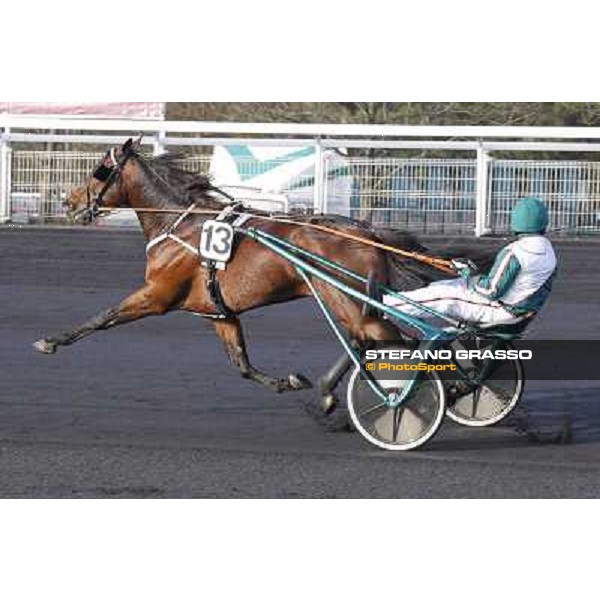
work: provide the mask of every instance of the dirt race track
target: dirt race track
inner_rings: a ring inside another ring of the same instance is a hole
[[[0,228],[0,496],[57,498],[306,497],[600,497],[600,382],[529,382],[519,423],[526,422],[531,435],[519,434],[513,426],[475,432],[447,424],[425,451],[398,455],[377,451],[356,434],[328,433],[308,415],[304,407],[314,400],[314,391],[277,397],[242,379],[230,367],[210,324],[191,315],[175,314],[99,334],[50,357],[35,354],[30,345],[43,335],[62,331],[117,302],[143,281],[144,249],[142,237],[136,233]],[[314,380],[340,351],[309,300],[251,313],[244,318],[250,355],[256,365],[277,373],[302,372]],[[558,243],[562,270],[551,302],[531,331],[531,336],[546,339],[600,339],[600,244],[589,242]],[[535,443],[532,438],[550,441],[564,428],[571,429],[573,444]]]

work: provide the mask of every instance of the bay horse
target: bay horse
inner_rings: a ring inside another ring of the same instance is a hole
[[[69,346],[98,331],[103,331],[151,316],[162,315],[174,311],[186,311],[212,320],[218,337],[222,340],[231,363],[238,368],[242,376],[279,393],[311,388],[311,382],[301,374],[278,377],[259,371],[249,361],[239,316],[250,310],[311,296],[311,292],[291,264],[268,249],[242,235],[236,240],[234,253],[226,269],[216,275],[219,293],[216,299],[209,286],[210,274],[190,248],[198,248],[200,228],[208,215],[194,213],[192,209],[219,212],[232,200],[212,185],[208,177],[187,172],[178,165],[178,156],[144,157],[139,153],[139,142],[128,141],[124,146],[109,151],[84,186],[75,189],[65,203],[71,216],[91,223],[101,207],[107,210],[126,206],[136,211],[147,243],[153,245],[148,251],[144,286],[113,307],[98,314],[75,329],[42,339],[34,344],[36,351],[53,355],[60,347]],[[307,227],[306,223],[325,223],[332,228],[354,233],[370,240],[382,240],[412,250],[424,250],[412,236],[397,232],[376,235],[369,225],[339,216],[324,216],[297,218],[297,222],[270,220],[257,211],[249,211],[249,224],[342,265],[362,275],[391,285],[400,290],[415,289],[440,278],[440,273],[430,267]],[[314,279],[313,283],[350,339],[357,342],[398,340],[401,334],[392,323],[369,314],[356,302],[322,281]],[[323,409],[328,410],[335,406],[333,391],[349,366],[344,360],[338,362],[320,382],[319,392],[324,400]],[[166,238],[160,243],[154,244],[165,232],[175,232],[182,244]]]

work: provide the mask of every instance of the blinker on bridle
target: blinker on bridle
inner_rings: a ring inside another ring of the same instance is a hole
[[[87,197],[87,204],[85,212],[85,218],[91,221],[98,216],[103,205],[103,200],[105,195],[117,180],[127,162],[135,154],[130,142],[123,147],[122,155],[117,160],[115,148],[111,149],[105,156],[93,173],[92,177],[104,184],[98,195],[92,197],[89,182],[86,189]],[[105,163],[110,159],[110,166]]]

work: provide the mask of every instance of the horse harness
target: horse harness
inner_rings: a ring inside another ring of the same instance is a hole
[[[108,152],[94,172],[93,177],[104,184],[100,192],[94,197],[87,186],[87,205],[83,211],[89,220],[94,220],[102,210],[104,197],[110,188],[116,183],[129,159],[137,155],[131,139],[123,147],[121,156],[117,156],[114,149]],[[202,265],[206,268],[208,273],[207,286],[211,300],[216,309],[215,314],[198,314],[203,317],[216,320],[230,319],[236,315],[224,302],[217,275],[218,270],[224,270],[227,264],[203,257]],[[175,242],[196,256],[201,257],[201,251],[185,241],[175,234],[176,229],[197,209],[197,203],[193,203],[163,232],[147,244],[146,250],[147,254],[155,247],[167,240]],[[245,213],[243,203],[237,202],[225,192],[213,186],[211,190],[226,198],[230,202],[214,220],[229,224],[233,230],[234,238],[243,224],[252,219],[253,215]],[[418,255],[412,252],[411,257],[420,260],[447,272],[451,272],[450,261]],[[366,242],[362,238],[318,225],[312,225],[312,227],[343,237],[357,241]],[[396,251],[395,248],[372,242],[369,244],[388,251]],[[235,239],[232,239],[232,248],[235,248]]]
[[[103,206],[103,199],[107,192],[116,182],[129,159],[136,154],[131,139],[124,146],[121,156],[117,157],[115,149],[110,150],[94,171],[93,177],[104,184],[101,190],[96,196],[92,195],[89,184],[86,190],[87,196],[87,205],[85,209],[88,218],[92,220],[98,216]],[[221,291],[217,275],[217,271],[226,267],[214,260],[205,260],[201,263],[207,270],[208,275],[207,286],[211,300],[216,309],[215,314],[199,314],[199,316],[216,320],[233,318],[236,314],[225,304]],[[146,249],[147,254],[155,247],[167,240],[177,243],[196,256],[200,257],[200,251],[175,234],[176,229],[197,209],[197,203],[193,203],[162,233],[148,243]],[[214,220],[230,224],[234,231],[250,219],[253,215],[239,213],[244,209],[242,202],[237,202],[230,196],[221,190],[213,186],[212,190],[227,198],[230,202]]]
[[[218,320],[231,319],[237,315],[227,306],[222,296],[220,283],[217,276],[219,270],[224,270],[226,266],[217,261],[203,258],[202,266],[206,268],[208,276],[207,287],[210,298],[216,310],[214,314],[195,313],[204,318]],[[196,202],[183,212],[167,230],[149,242],[146,248],[147,255],[155,247],[167,240],[173,241],[200,258],[201,254],[199,250],[176,235],[175,231],[188,216],[193,213],[196,208]],[[252,214],[240,213],[244,208],[242,203],[232,203],[224,208],[214,221],[228,223],[235,231],[252,218]]]

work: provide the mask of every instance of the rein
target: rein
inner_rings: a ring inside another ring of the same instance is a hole
[[[359,236],[325,226],[312,223],[303,223],[286,218],[251,214],[253,219],[303,226],[339,237],[353,241],[426,264],[444,273],[455,276],[456,272],[452,267],[451,261],[437,257],[433,257],[416,252],[410,252]],[[219,215],[222,211],[197,209],[192,206],[192,210],[166,209],[141,208],[135,209],[110,209],[100,208],[100,212],[113,212],[125,210],[134,210],[139,213],[170,214],[177,214],[182,217],[178,224],[187,216],[196,215],[214,216]],[[240,216],[246,213],[231,212]],[[220,191],[214,187],[213,191]],[[161,240],[169,236],[164,236]]]

